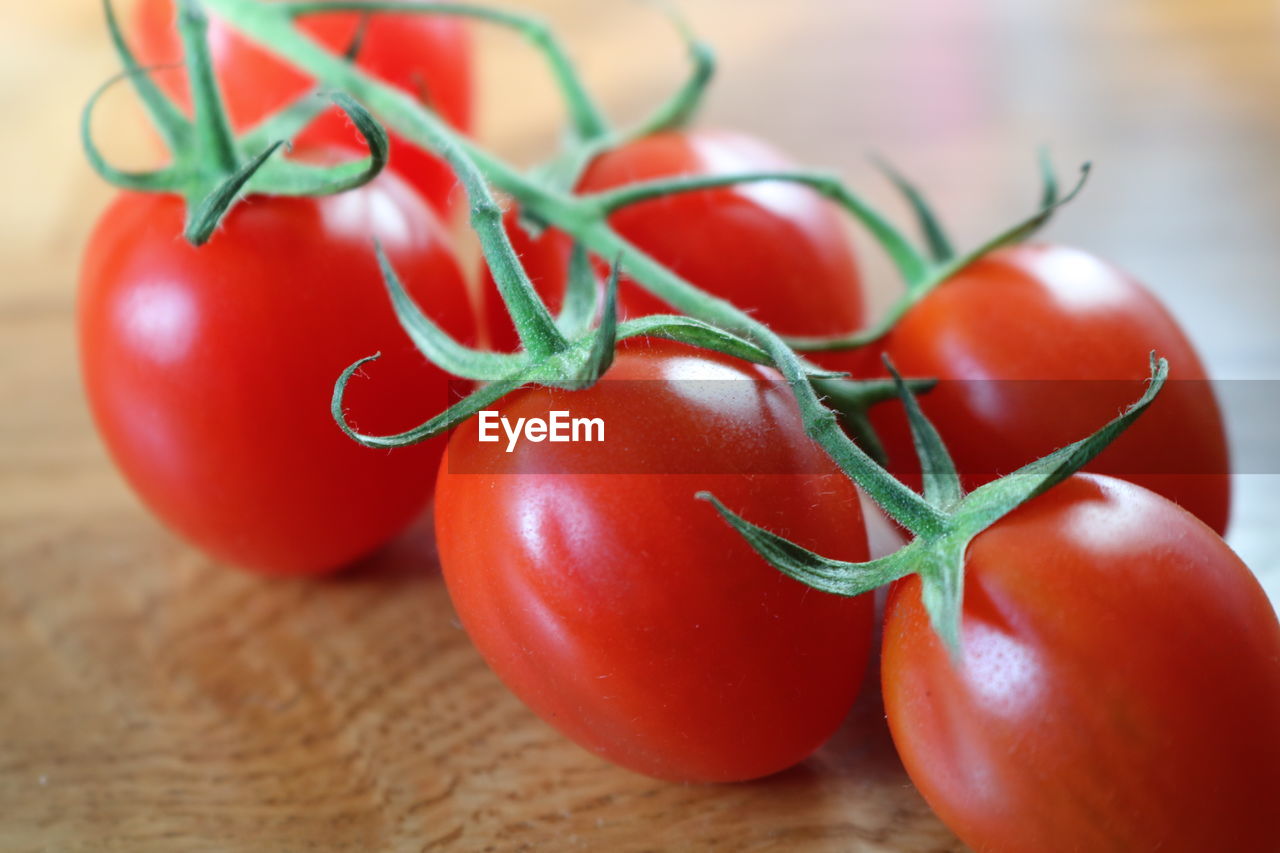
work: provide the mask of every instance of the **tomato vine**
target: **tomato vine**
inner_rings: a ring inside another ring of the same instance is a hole
[[[471,219],[496,284],[520,336],[523,352],[500,355],[468,348],[431,323],[404,294],[384,257],[383,272],[402,324],[427,355],[458,375],[488,382],[474,394],[414,430],[391,436],[364,435],[348,425],[343,414],[343,395],[348,379],[376,355],[350,366],[335,384],[333,416],[353,439],[375,447],[409,444],[440,434],[524,383],[576,388],[596,381],[609,366],[616,341],[637,336],[667,337],[778,367],[796,396],[807,433],[864,491],[916,537],[898,553],[869,563],[844,563],[821,557],[756,526],[716,502],[717,509],[775,567],[811,585],[848,596],[911,573],[922,576],[925,599],[934,627],[954,651],[958,648],[964,550],[973,537],[1007,513],[1085,465],[1148,406],[1167,376],[1168,364],[1152,356],[1150,385],[1140,400],[1097,433],[964,496],[947,452],[896,375],[926,472],[924,495],[915,492],[892,476],[842,430],[823,396],[859,399],[858,386],[806,361],[797,351],[847,349],[876,340],[920,297],[981,255],[1030,235],[1079,191],[1089,170],[1087,163],[1074,190],[1060,198],[1051,169],[1042,169],[1044,197],[1036,212],[972,251],[956,257],[923,205],[917,205],[930,249],[924,253],[836,177],[810,172],[777,171],[655,181],[592,195],[575,195],[566,189],[592,156],[627,138],[610,130],[560,46],[544,25],[522,16],[459,4],[378,0],[262,4],[248,0],[203,0],[203,5],[333,91],[360,126],[366,109],[405,138],[448,160],[467,192]],[[880,325],[830,339],[785,339],[727,301],[703,292],[627,241],[607,221],[608,214],[628,204],[663,195],[752,181],[787,181],[808,186],[837,203],[866,228],[887,251],[907,284],[906,294]],[[527,176],[457,132],[407,94],[382,83],[306,37],[296,26],[297,18],[320,11],[384,12],[465,15],[518,30],[543,52],[568,104],[575,140],[568,151],[543,171]],[[530,219],[568,233],[578,245],[565,308],[554,318],[534,289],[510,243],[492,187],[511,195]],[[244,166],[217,123],[216,99],[206,93],[200,113],[215,116],[199,125],[198,161],[218,163],[217,200],[247,191],[273,191],[276,169],[266,169],[277,141]],[[686,33],[694,68],[688,83],[637,132],[686,119],[696,104],[714,67],[707,50]],[[620,266],[640,286],[683,313],[618,322],[613,301]],[[126,71],[178,150],[190,133],[159,100],[144,71],[126,62]],[[585,258],[587,252],[614,261],[613,274],[599,325],[589,328],[597,305]],[[183,20],[194,81],[200,82],[199,14],[195,0],[185,0]],[[153,189],[179,181],[164,173],[138,178],[112,172],[109,177]],[[284,192],[299,190],[280,179]]]

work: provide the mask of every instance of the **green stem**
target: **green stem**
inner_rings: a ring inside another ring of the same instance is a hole
[[[942,532],[946,517],[921,496],[895,478],[852,441],[840,426],[834,413],[822,404],[805,374],[803,362],[776,334],[760,341],[788,382],[800,408],[807,434],[825,450],[831,457],[872,499],[905,528],[917,536],[930,537]]]
[[[546,305],[537,294],[512,244],[503,222],[503,213],[475,165],[457,146],[446,145],[437,150],[450,164],[461,179],[470,200],[470,222],[479,237],[486,262],[512,319],[524,349],[536,360],[566,349],[569,343],[558,328]]]
[[[607,215],[630,205],[679,193],[736,186],[745,183],[777,181],[799,184],[809,187],[838,204],[867,228],[888,253],[908,285],[925,280],[931,271],[932,265],[900,231],[834,176],[815,172],[795,170],[769,170],[718,175],[699,175],[639,182],[582,197],[587,201],[598,205],[601,215]]]
[[[716,57],[710,46],[698,39],[692,28],[674,5],[662,2],[662,9],[684,42],[691,62],[690,75],[676,92],[647,119],[626,134],[628,140],[683,126],[697,111],[716,70]]]
[[[466,17],[492,23],[515,31],[520,34],[545,56],[565,100],[575,134],[582,140],[590,140],[608,134],[608,123],[583,84],[575,67],[552,29],[543,22],[531,17],[497,9],[458,3],[404,2],[397,0],[347,0],[343,2],[290,2],[277,5],[293,16],[343,11],[378,12],[407,12]]]
[[[178,27],[184,48],[192,101],[195,136],[200,154],[199,161],[210,165],[220,174],[235,173],[240,165],[234,138],[212,66],[207,45],[208,20],[203,10],[195,0],[179,0],[178,13]]]
[[[642,281],[650,291],[683,312],[748,335],[767,352],[796,395],[807,432],[860,487],[893,518],[909,530],[922,535],[933,530],[939,519],[938,513],[919,495],[900,482],[872,459],[845,434],[832,411],[821,403],[807,376],[808,365],[796,355],[775,332],[726,301],[701,291],[637,248],[601,220],[576,236],[592,251],[604,257],[617,257],[633,280]]]
[[[696,38],[691,29],[676,10],[664,4],[664,10],[684,41],[691,61],[691,72],[677,91],[664,102],[649,116],[634,126],[620,131],[613,131],[576,145],[570,145],[550,162],[539,168],[538,173],[554,187],[569,190],[576,187],[583,172],[601,154],[626,145],[635,140],[683,126],[692,118],[699,108],[706,90],[715,72],[715,56],[710,47]]]

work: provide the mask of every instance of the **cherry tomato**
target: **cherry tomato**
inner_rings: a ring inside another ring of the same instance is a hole
[[[1015,511],[973,540],[966,560],[962,661],[955,664],[930,627],[917,577],[895,586],[886,609],[882,666],[884,701],[894,741],[911,777],[940,817],[976,851],[1275,851],[1280,843],[1280,625],[1264,592],[1243,563],[1211,529],[1172,503],[1125,480],[1079,474]]]
[[[388,452],[362,448],[343,435],[328,413],[334,382],[346,365],[381,350],[386,357],[369,368],[377,383],[354,382],[348,400],[353,422],[372,433],[405,430],[444,408],[448,399],[447,377],[421,357],[398,325],[382,284],[372,246],[378,238],[410,289],[439,323],[463,338],[474,338],[475,324],[460,271],[443,226],[418,194],[391,173],[362,188],[324,198],[251,198],[234,207],[210,242],[196,250],[182,239],[183,201],[175,196],[122,193],[98,222],[83,261],[78,313],[83,378],[97,425],[119,468],[152,511],[176,531],[220,560],[269,573],[312,573],[340,567],[394,536],[426,504],[444,442]]]
[[[413,14],[377,14],[370,17],[357,62],[361,68],[417,96],[459,130],[470,131],[472,118],[472,54],[468,29],[459,18]],[[209,40],[213,62],[234,128],[242,131],[307,92],[313,84],[310,78],[243,37],[217,19],[210,18]],[[180,64],[183,52],[176,27],[174,0],[140,0],[136,10],[137,54],[143,66]],[[445,162],[392,134],[390,165],[443,212],[458,182]],[[331,50],[346,51],[358,29],[358,13],[313,14],[300,19],[301,28]],[[340,110],[332,107],[296,140],[300,147],[358,144],[358,134]],[[190,104],[183,70],[169,69],[155,72],[159,84],[184,107]]]
[[[640,342],[621,351],[606,377],[587,391],[525,390],[505,398],[498,411],[506,418],[547,418],[550,409],[604,419],[604,443],[520,443],[508,454],[505,442],[482,444],[476,418],[456,430],[442,464],[437,488],[436,533],[444,576],[458,614],[476,646],[501,679],[546,721],[592,752],[638,772],[673,780],[722,781],[760,777],[800,762],[834,732],[857,695],[867,658],[873,616],[870,596],[847,599],[817,593],[771,569],[695,492],[707,488],[735,510],[808,546],[848,559],[865,559],[867,547],[857,491],[805,435],[794,400],[773,371],[675,344]]]
[[[1148,354],[1153,350],[1169,360],[1171,380],[1149,411],[1087,469],[1123,477],[1169,497],[1221,533],[1227,528],[1230,506],[1229,458],[1223,422],[1200,358],[1176,321],[1150,292],[1125,273],[1085,252],[1063,247],[1023,245],[995,252],[940,286],[912,308],[881,345],[904,375],[939,378],[940,386],[921,397],[922,407],[938,427],[970,489],[1087,435],[1123,408],[1148,374]],[[895,464],[908,471],[914,458],[909,432],[899,407],[877,406],[873,420]]]
[[[686,193],[632,205],[615,213],[609,220],[623,236],[698,287],[730,301],[783,334],[832,335],[860,328],[863,322],[863,294],[854,255],[840,211],[810,189],[777,181]],[[598,192],[641,181],[680,176],[715,175],[751,171],[796,168],[794,163],[765,143],[739,132],[697,130],[664,132],[636,140],[599,156],[585,172],[578,186],[579,192]],[[562,234],[547,230],[538,241],[522,243],[530,276],[548,282],[547,298],[558,297],[571,243]],[[672,308],[623,278],[619,293],[619,310],[625,316],[672,312]],[[491,282],[483,289],[490,304],[490,334],[502,349],[514,349],[514,333]]]

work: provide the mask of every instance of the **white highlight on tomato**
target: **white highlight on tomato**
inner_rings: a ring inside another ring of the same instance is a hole
[[[963,638],[965,662],[975,675],[969,680],[987,707],[992,711],[1007,718],[1016,718],[1038,702],[1038,696],[1043,687],[1040,674],[1042,669],[1037,660],[1035,651],[1007,630],[980,620],[966,621]]]
[[[164,365],[180,361],[188,354],[196,334],[197,313],[190,294],[185,288],[163,281],[157,281],[131,289],[126,298],[117,305],[117,321],[129,332],[124,337],[153,362]]]
[[[1055,300],[1069,310],[1079,311],[1108,310],[1128,299],[1132,291],[1132,283],[1116,269],[1088,252],[1056,246],[1052,251],[1030,252],[1031,264],[1040,282],[1049,289]]]

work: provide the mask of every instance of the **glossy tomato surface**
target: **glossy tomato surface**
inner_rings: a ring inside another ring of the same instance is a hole
[[[470,131],[472,118],[472,51],[468,29],[460,18],[414,14],[378,14],[371,16],[356,64],[361,68],[418,97],[459,130]],[[210,17],[209,38],[213,62],[234,127],[242,131],[307,92],[313,85],[312,79],[240,35],[215,17]],[[138,58],[144,66],[181,64],[183,52],[176,26],[174,0],[139,0],[135,15]],[[391,138],[391,165],[440,210],[444,210],[457,183],[445,162],[393,134]],[[340,52],[348,48],[357,30],[359,17],[357,13],[327,13],[300,18],[302,28],[329,49]],[[361,144],[358,132],[341,111],[332,107],[296,140],[300,147]],[[190,103],[183,70],[169,69],[155,72],[160,85],[185,107]]]
[[[638,204],[616,212],[609,220],[625,238],[700,288],[729,301],[784,334],[831,335],[860,328],[863,320],[863,293],[853,251],[840,210],[811,190],[786,183],[770,182],[680,194]],[[629,143],[598,157],[582,176],[578,191],[588,193],[661,178],[796,168],[794,163],[769,145],[746,134],[725,131],[697,130],[658,133]],[[548,282],[547,297],[554,300],[564,291],[557,278],[566,267],[570,243],[552,230],[531,245],[525,242],[526,268],[534,278]],[[624,279],[619,295],[620,312],[626,317],[671,312],[672,308]],[[490,315],[491,334],[501,348],[514,349],[514,332],[505,314]],[[491,283],[485,291],[490,301],[500,305]]]
[[[1258,853],[1280,849],[1280,630],[1273,607],[1249,570],[1212,530],[1173,503],[1128,482],[1104,476],[1078,475],[1009,515],[972,541],[966,561],[962,664],[956,666],[930,628],[916,577],[892,590],[885,617],[882,675],[885,706],[894,740],[910,776],[942,819],[968,844],[979,851],[1232,851]]]
[[[454,605],[474,643],[500,678],[541,717],[587,749],[635,771],[674,781],[746,780],[779,771],[804,759],[838,727],[858,692],[868,654],[872,621],[871,597],[846,599],[820,594],[780,574],[760,559],[696,492],[706,488],[745,517],[829,555],[865,560],[866,539],[856,490],[805,436],[792,398],[773,372],[724,357],[667,343],[636,341],[624,350],[602,382],[584,392],[525,391],[508,397],[499,409],[506,418],[546,417],[549,409],[570,410],[575,417],[601,417],[607,424],[604,443],[521,443],[509,454],[504,443],[479,443],[477,420],[468,421],[451,439],[437,485],[436,530],[441,562]]]
[[[1134,278],[1088,253],[1064,247],[1024,245],[995,252],[938,287],[908,312],[881,345],[904,375],[939,378],[940,386],[921,397],[922,407],[938,427],[971,489],[1094,432],[1141,394],[1151,351],[1169,360],[1170,380],[1148,412],[1087,468],[1134,481],[1175,501],[1221,533],[1227,528],[1230,509],[1229,453],[1223,422],[1214,393],[1195,348],[1166,308]],[[914,455],[901,407],[879,406],[872,417],[896,467],[910,469]]]
[[[78,311],[82,372],[95,421],[115,461],[144,502],[169,526],[220,560],[270,573],[306,573],[335,569],[381,544],[400,530],[427,502],[443,442],[388,452],[361,447],[343,435],[328,413],[334,381],[356,359],[381,351],[385,357],[368,368],[375,381],[354,380],[348,406],[354,424],[372,433],[404,430],[440,411],[447,402],[447,377],[418,354],[394,317],[373,256],[373,239],[380,240],[411,291],[441,324],[468,339],[475,328],[460,271],[440,222],[410,186],[386,173],[365,188],[321,199],[250,198],[235,207],[207,245],[196,250],[182,239],[183,203],[176,197],[122,193],[101,218],[84,255]]]

